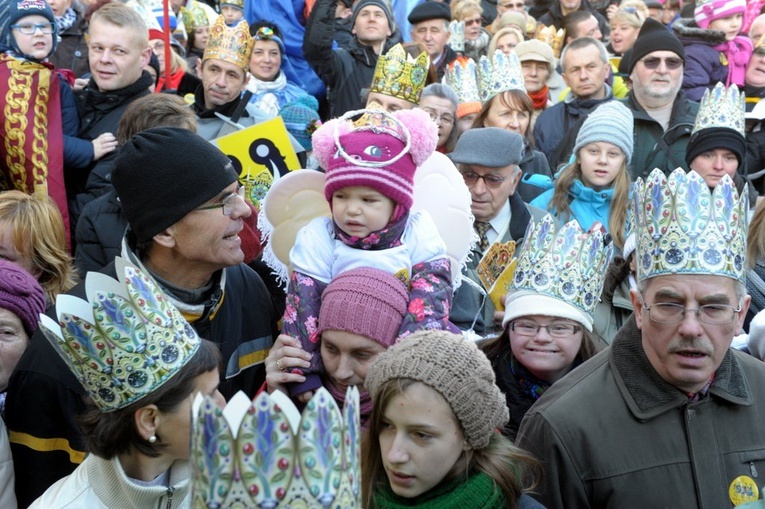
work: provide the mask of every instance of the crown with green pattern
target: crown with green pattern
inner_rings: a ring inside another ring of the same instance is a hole
[[[40,328],[102,412],[112,411],[128,406],[154,391],[173,377],[189,360],[199,348],[200,342],[198,335],[147,274],[124,259],[116,257],[115,266],[119,281],[101,273],[89,272],[86,277],[85,286],[87,301],[71,295],[62,294],[57,297],[55,306],[58,323],[46,315],[40,315]]]

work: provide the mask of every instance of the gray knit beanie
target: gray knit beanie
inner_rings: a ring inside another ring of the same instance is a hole
[[[391,33],[395,31],[395,19],[392,14],[390,4],[385,0],[359,0],[354,7],[352,11],[351,28],[354,28],[357,16],[363,8],[371,5],[378,7],[383,10],[387,19]]]
[[[631,111],[619,101],[609,101],[602,104],[592,111],[582,125],[577,136],[573,154],[576,155],[582,147],[594,142],[607,142],[619,147],[626,156],[626,164],[630,164],[633,152],[633,127],[634,121]]]
[[[414,333],[380,355],[368,372],[365,381],[365,386],[374,400],[383,382],[394,379],[409,379],[421,382],[441,394],[448,403],[460,423],[467,441],[475,451],[488,446],[491,437],[497,428],[502,428],[510,419],[504,396],[495,383],[495,375],[487,356],[471,341],[464,340],[462,336],[444,331],[427,330]]]

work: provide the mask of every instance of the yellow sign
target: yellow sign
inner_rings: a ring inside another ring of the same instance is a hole
[[[239,179],[245,186],[248,199],[256,208],[260,209],[260,203],[273,183],[288,172],[300,168],[300,164],[291,143],[281,116],[266,121],[214,140],[218,146],[231,160],[239,175]]]

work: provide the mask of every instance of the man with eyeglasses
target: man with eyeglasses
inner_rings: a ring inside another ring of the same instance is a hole
[[[681,89],[685,56],[684,46],[674,34],[658,21],[648,17],[641,28],[633,48],[628,69],[632,83],[632,89],[623,103],[633,112],[635,141],[632,163],[629,168],[633,181],[638,177],[645,178],[654,167],[668,171],[680,167],[688,170],[685,154],[698,110],[698,103],[691,101]]]
[[[615,335],[612,346],[555,383],[527,413],[515,444],[533,453],[542,463],[545,474],[538,499],[549,509],[663,507],[712,509],[727,508],[758,499],[765,459],[765,365],[754,357],[729,347],[735,335],[739,333],[751,300],[745,291],[746,196],[739,196],[731,179],[727,175],[715,189],[713,196],[700,175],[677,169],[668,177],[658,168],[646,180],[636,183],[637,289],[630,291],[635,313]],[[726,196],[732,205],[724,210],[716,202]],[[716,218],[711,221],[693,221],[706,216]]]
[[[468,130],[458,140],[455,150],[447,156],[457,165],[471,194],[471,210],[475,218],[474,225],[479,240],[472,252],[463,274],[469,281],[464,281],[455,293],[449,320],[462,330],[472,330],[480,335],[488,335],[501,329],[502,312],[495,318],[495,309],[490,299],[482,294],[476,269],[483,255],[491,244],[511,241],[522,242],[529,222],[538,222],[548,212],[525,203],[516,191],[521,178],[520,164],[523,153],[523,141],[521,135],[504,129],[489,127]]]

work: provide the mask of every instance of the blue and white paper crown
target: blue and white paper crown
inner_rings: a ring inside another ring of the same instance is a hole
[[[476,65],[473,59],[469,59],[464,63],[456,59],[452,65],[447,66],[444,74],[443,83],[452,88],[457,95],[460,104],[475,102],[480,102],[480,98],[477,79]]]
[[[601,227],[600,223],[595,223],[591,231],[585,232],[576,220],[572,220],[556,232],[554,219],[547,214],[541,221],[529,223],[520,252],[517,266],[510,291],[529,291],[555,298],[576,307],[587,315],[591,316],[600,298],[605,277],[606,268],[610,262],[612,251],[611,244],[606,245],[607,235]],[[529,310],[529,314],[533,314],[533,310]]]
[[[506,55],[501,51],[495,51],[492,57],[481,56],[477,67],[478,75],[478,84],[481,102],[484,103],[488,101],[497,94],[511,90],[519,90],[526,92],[521,66],[517,56],[513,53]]]
[[[465,52],[465,25],[463,21],[452,20],[449,25],[450,36],[448,44],[455,52]]]
[[[637,242],[638,280],[669,274],[702,274],[726,276],[740,281],[744,281],[747,228],[748,195],[746,186],[740,196],[733,181],[726,174],[712,192],[701,176],[694,171],[686,172],[679,167],[667,177],[661,169],[654,169],[645,182],[640,178],[635,182],[633,194]]]
[[[254,508],[354,509],[361,508],[359,394],[355,386],[347,390],[344,408],[341,412],[329,392],[323,388],[319,389],[300,415],[288,397],[280,392],[260,394],[252,403],[242,392],[238,392],[222,411],[211,398],[198,395],[193,407],[194,416],[191,453],[192,473],[192,505],[195,509]]]
[[[739,90],[735,84],[727,88],[719,81],[712,90],[707,89],[702,97],[692,133],[693,134],[703,129],[714,128],[725,128],[735,130],[745,138],[745,94]]]
[[[40,314],[40,328],[102,412],[117,410],[139,400],[167,382],[184,366],[199,348],[200,342],[198,335],[152,280],[138,268],[118,256],[115,260],[115,268],[120,282],[102,273],[89,272],[86,277],[85,288],[88,301],[70,295],[60,294],[56,300],[56,313],[59,323],[45,315]]]

